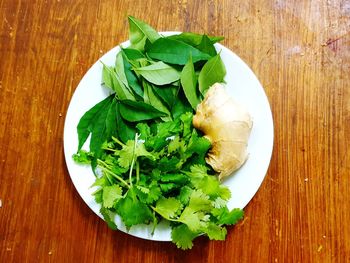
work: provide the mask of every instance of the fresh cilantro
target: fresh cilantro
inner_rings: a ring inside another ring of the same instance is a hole
[[[181,202],[173,197],[169,197],[171,198],[162,198],[158,200],[156,204],[155,211],[167,219],[173,218],[182,207],[182,206]]]
[[[179,219],[179,222],[181,222],[185,224],[189,227],[190,230],[195,232],[199,231],[204,227],[205,227],[206,222],[208,219],[202,212],[198,212],[190,207],[186,207],[182,213]]]
[[[230,211],[229,211],[227,207],[226,206],[219,209],[213,209],[212,212],[213,216],[214,216],[218,219],[218,223],[220,224],[224,224],[231,225],[236,224],[238,221],[242,219],[244,215],[244,211],[242,209],[236,208]]]
[[[195,211],[210,211],[212,208],[212,203],[209,199],[209,196],[205,194],[200,190],[196,190],[191,193],[191,194],[189,202],[189,207]]]
[[[210,222],[206,228],[205,227],[204,231],[208,236],[210,240],[225,240],[225,239],[227,232],[226,228],[215,224],[211,222]]]
[[[143,156],[147,157],[151,159],[154,159],[154,157],[151,153],[146,150],[145,146],[142,142],[138,142],[136,143],[136,147],[134,147],[135,141],[131,140],[129,140],[123,147],[120,151],[116,152],[117,155],[119,155],[119,160],[118,158],[119,165],[125,168],[129,168],[131,164],[134,157],[138,157]]]
[[[90,164],[94,157],[93,153],[85,151],[86,150],[80,150],[75,154],[73,154],[73,160],[78,163],[83,164]]]
[[[193,239],[198,235],[197,233],[190,230],[187,225],[182,224],[178,226],[172,228],[172,230],[171,234],[172,240],[176,245],[177,247],[185,250],[187,249],[191,249],[193,246]]]
[[[152,212],[149,207],[145,204],[139,201],[135,193],[135,190],[131,188],[128,192],[125,198],[121,199],[117,204],[117,211],[118,213],[121,217],[126,227],[130,228],[132,226],[138,224],[146,223],[150,222],[153,218]]]
[[[102,194],[103,202],[103,207],[108,208],[112,208],[119,199],[122,198],[122,188],[118,185],[115,184],[111,186],[105,186],[103,189],[103,196]]]
[[[106,222],[111,229],[116,230],[118,229],[117,225],[115,223],[113,217],[115,216],[110,212],[111,211],[103,207],[101,207],[100,212]]]

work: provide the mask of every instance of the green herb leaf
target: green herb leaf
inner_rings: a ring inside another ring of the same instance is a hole
[[[117,126],[117,134],[120,140],[124,143],[125,143],[129,140],[131,140],[135,137],[136,129],[124,121],[121,115],[120,110],[120,103],[118,103],[116,104],[116,108],[117,116],[116,114]]]
[[[143,82],[144,92],[144,101],[152,106],[156,109],[167,114],[167,116],[166,117],[162,117],[162,120],[167,121],[171,120],[170,113],[168,109],[163,103],[156,95],[154,92],[152,85],[145,81]]]
[[[122,198],[122,188],[118,185],[115,184],[111,186],[107,186],[103,187],[103,207],[108,208],[110,208],[114,206],[117,201],[121,198]]]
[[[200,100],[197,95],[197,79],[192,61],[191,55],[188,61],[184,67],[181,73],[181,77],[180,78],[182,87],[185,95],[187,99],[191,105],[194,110],[196,110],[197,106],[200,102]]]
[[[200,190],[196,190],[191,193],[191,194],[189,202],[189,206],[192,210],[197,211],[210,211],[212,208],[212,204],[210,200],[209,201],[209,196],[205,194]]]
[[[100,212],[107,224],[112,230],[117,230],[118,228],[113,219],[112,218],[114,215],[107,209],[103,207],[101,207]]]
[[[181,92],[180,91],[176,100],[171,110],[171,112],[174,120],[178,118],[183,114],[187,112],[193,112],[193,110],[192,108],[185,97],[185,95]]]
[[[169,39],[181,41],[186,43],[194,47],[198,46],[201,42],[203,37],[203,35],[194,33],[187,32],[183,32],[183,33],[176,35],[168,36],[167,38]],[[224,39],[224,37],[209,36],[209,38],[212,44],[213,44],[220,41]]]
[[[117,53],[116,58],[114,70],[117,76],[124,86],[127,87],[129,86],[128,83],[125,72],[124,67],[124,63],[123,54],[121,51]]]
[[[165,218],[169,219],[170,218],[174,218],[177,213],[182,207],[182,205],[180,201],[172,197],[168,198],[162,198],[158,200],[156,204],[155,211],[161,215]]]
[[[143,91],[138,79],[132,70],[132,66],[129,62],[123,50],[123,62],[125,77],[128,84],[135,93],[136,94],[142,98],[143,96]]]
[[[226,74],[226,70],[224,65],[221,59],[220,54],[217,54],[217,55],[208,60],[201,70],[199,76],[198,80],[199,84],[199,88],[200,92],[204,95],[209,87],[218,82],[223,82]]]
[[[163,85],[172,83],[180,79],[180,74],[177,70],[161,61],[157,62],[155,62],[155,63],[148,66],[137,68],[133,68],[134,71],[138,73],[148,81],[154,84],[159,85]]]
[[[162,193],[160,187],[158,186],[156,181],[153,181],[149,186],[149,192],[150,193],[146,194],[139,190],[137,194],[141,202],[145,203],[146,204],[151,204],[158,200],[162,195]]]
[[[189,59],[191,55],[193,62],[210,59],[210,56],[208,54],[204,53],[197,49],[183,42],[166,38],[160,38],[153,43],[147,51],[147,54],[150,58],[160,60],[168,63],[180,65],[185,65]]]
[[[161,87],[155,86],[153,88],[155,93],[165,102],[169,109],[172,109],[174,104],[177,99],[176,97],[178,92],[178,87],[171,85],[166,85]]]
[[[78,163],[83,164],[90,164],[91,162],[94,158],[93,154],[84,150],[80,150],[75,154],[73,154],[73,160]]]
[[[136,158],[142,156],[152,159],[155,159],[154,155],[146,150],[145,146],[142,142],[138,142],[136,143],[135,152],[134,149],[134,142],[136,141],[130,140],[129,140],[122,148],[121,150],[116,152],[116,153],[119,157],[118,162],[120,166],[125,168],[129,168],[131,164],[133,158]]]
[[[200,43],[195,47],[201,51],[207,54],[208,54],[213,57],[213,56],[217,55],[217,53],[213,43],[207,35],[203,35]]]
[[[147,38],[152,44],[156,40],[161,37],[160,36],[155,29],[154,29],[149,25],[142,21],[132,16],[128,16],[129,26],[129,36],[131,44],[131,47],[139,50],[143,50],[144,48],[145,42]]]
[[[203,213],[195,211],[190,207],[186,207],[183,211],[181,215],[178,220],[178,221],[183,223],[187,225],[191,231],[196,232],[200,231],[204,226],[205,228],[207,218],[205,218]]]
[[[209,223],[207,227],[204,230],[204,231],[208,236],[210,240],[225,240],[225,239],[227,232],[226,228],[224,227],[222,227],[213,223]]]
[[[121,217],[126,227],[130,227],[134,225],[150,222],[153,218],[153,216],[152,212],[149,207],[145,204],[140,202],[137,197],[135,193],[133,188],[130,188],[127,193],[126,197],[120,200],[117,204],[117,211],[118,213]]]
[[[139,101],[122,100],[119,106],[119,110],[122,117],[126,120],[132,122],[136,122],[146,120],[155,119],[155,118],[167,116],[167,114],[156,109],[152,106],[146,103]]]
[[[172,240],[176,245],[177,247],[185,250],[187,249],[191,249],[193,246],[193,240],[197,235],[198,234],[194,232],[189,229],[187,225],[183,224],[180,225],[172,228],[171,236]]]
[[[124,99],[135,100],[134,96],[133,95],[129,89],[125,85],[114,70],[113,67],[109,67],[105,65],[103,65],[102,76],[102,80],[103,82],[106,86],[114,91],[119,99]]]
[[[213,209],[212,214],[218,219],[218,223],[221,224],[233,225],[235,224],[244,217],[244,212],[242,209],[236,208],[230,211],[229,211],[227,207],[225,205],[225,207],[218,209]]]
[[[105,114],[105,113],[109,108],[115,96],[111,95],[110,96],[98,103],[85,113],[81,118],[77,126],[78,138],[79,143],[78,144],[78,151],[81,149],[90,134],[94,129],[94,128],[97,124],[96,125],[97,120],[101,118],[101,115]]]
[[[128,60],[136,60],[141,58],[145,58],[145,55],[140,51],[136,49],[130,48],[123,48],[121,49],[124,54]]]

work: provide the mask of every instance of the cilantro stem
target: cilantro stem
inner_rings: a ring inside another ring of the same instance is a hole
[[[130,186],[134,185],[132,183],[132,174],[134,165],[137,158],[135,152],[136,152],[136,148],[138,141],[138,136],[139,136],[137,132],[135,135],[133,150],[133,156],[132,161],[130,166],[129,175],[129,180]]]
[[[125,144],[123,143],[115,137],[113,135],[112,137],[113,141],[117,143],[121,146],[125,146]]]
[[[115,149],[107,148],[103,148],[103,150],[105,150],[114,152],[118,151]]]
[[[111,175],[117,179],[122,183],[129,188],[130,188],[130,185],[122,178],[107,168],[108,166],[108,164],[103,161],[99,159],[97,160],[99,165],[99,166],[101,170],[109,174],[110,175]],[[108,179],[108,176],[107,177]]]
[[[140,166],[138,161],[136,161],[136,176],[137,182],[139,182],[140,176]]]

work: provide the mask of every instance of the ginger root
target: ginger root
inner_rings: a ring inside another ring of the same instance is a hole
[[[247,143],[252,127],[252,120],[249,114],[244,108],[234,101],[226,91],[224,86],[219,83],[215,83],[207,92],[202,102],[197,106],[196,113],[193,118],[193,126],[203,132],[206,138],[210,140],[212,147],[207,154],[206,161],[218,174],[220,180],[230,175],[236,170],[240,168],[246,160],[248,156],[247,151]]]

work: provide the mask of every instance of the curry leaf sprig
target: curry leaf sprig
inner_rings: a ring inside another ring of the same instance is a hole
[[[78,136],[78,151],[73,157],[77,163],[90,164],[96,176],[94,198],[101,206],[100,212],[111,229],[118,229],[113,219],[118,214],[128,229],[137,224],[153,224],[154,229],[161,220],[168,220],[172,228],[172,240],[179,248],[186,249],[193,247],[192,240],[197,236],[203,234],[214,240],[224,240],[227,232],[225,226],[234,224],[243,217],[243,211],[239,209],[228,210],[227,203],[231,195],[228,188],[220,184],[212,169],[205,163],[205,157],[211,146],[209,141],[192,126],[192,119],[194,111],[202,99],[207,89],[215,82],[223,82],[226,71],[220,56],[213,45],[223,38],[191,33],[184,33],[167,37],[159,34],[151,26],[129,15],[130,39],[131,46],[121,48],[116,57],[115,65],[102,65],[102,84],[111,89],[113,93],[86,112],[81,118],[77,126]],[[89,151],[82,149],[90,135]]]

